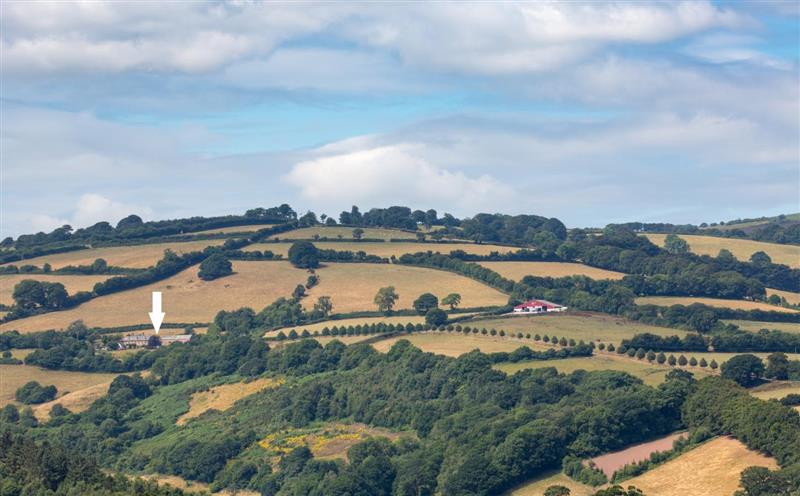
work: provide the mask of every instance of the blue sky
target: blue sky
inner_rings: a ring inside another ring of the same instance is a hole
[[[467,216],[483,211],[556,215],[571,226],[598,226],[621,221],[705,222],[800,211],[800,126],[798,6],[795,2],[390,3],[128,2],[9,2],[2,3],[2,235],[52,229],[66,223],[79,227],[135,212],[149,219],[230,213],[287,202],[300,209],[333,215],[355,203],[365,208],[401,204]]]

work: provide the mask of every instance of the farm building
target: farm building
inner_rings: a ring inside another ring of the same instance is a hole
[[[191,334],[181,334],[179,335],[165,336],[161,338],[162,345],[167,345],[175,343],[188,343],[192,339],[193,335]]]
[[[120,349],[128,349],[165,346],[175,343],[187,343],[192,339],[193,335],[189,334],[184,334],[168,336],[164,336],[151,340],[154,336],[153,335],[139,334],[133,334],[122,337],[120,340],[119,345]]]
[[[142,348],[147,347],[150,336],[143,334],[130,334],[122,337],[119,341],[119,345],[121,349]]]
[[[513,312],[516,313],[536,313],[559,312],[565,311],[568,308],[545,300],[530,300],[514,307]]]

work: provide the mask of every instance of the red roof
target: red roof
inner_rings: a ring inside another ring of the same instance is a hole
[[[550,309],[555,308],[560,308],[561,306],[545,300],[530,300],[526,302],[519,305],[515,306],[515,309],[531,308],[536,307],[542,307]]]

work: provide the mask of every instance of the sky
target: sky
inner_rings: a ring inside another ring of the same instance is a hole
[[[308,210],[335,216],[355,203],[363,209],[400,205],[469,217],[480,212],[556,216],[572,228],[628,221],[700,223],[800,211],[800,8],[798,2],[438,2],[284,3],[268,2],[15,2],[0,2],[0,139],[2,236],[52,230],[66,223],[77,228],[135,213],[148,220],[245,212],[249,208],[291,203],[301,214]]]

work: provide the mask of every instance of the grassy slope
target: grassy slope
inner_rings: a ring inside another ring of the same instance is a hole
[[[724,320],[724,322],[737,325],[740,329],[753,332],[757,332],[761,329],[772,329],[792,333],[796,333],[800,334],[800,323],[790,323],[768,322],[755,321],[733,320]]]
[[[20,282],[27,279],[48,282],[57,282],[63,284],[69,294],[73,294],[79,291],[91,291],[96,283],[104,281],[111,276],[58,275],[38,274],[16,274],[14,275],[0,275],[0,303],[10,305],[14,303],[12,295],[15,286]]]
[[[165,280],[142,287],[97,298],[70,310],[45,314],[7,323],[0,326],[0,331],[15,329],[24,332],[64,327],[75,320],[82,319],[87,325],[109,327],[136,324],[148,324],[152,291],[162,291],[163,307],[166,314],[165,322],[209,322],[219,310],[231,310],[246,306],[259,310],[279,297],[288,297],[297,284],[305,283],[307,276],[306,271],[294,268],[287,262],[237,262],[233,263],[235,274],[211,281],[203,281],[197,277],[198,266],[194,266]]]
[[[634,485],[648,495],[669,496],[716,496],[733,494],[738,488],[740,472],[750,466],[763,466],[772,469],[777,468],[777,463],[772,459],[748,449],[739,441],[729,438],[718,438],[702,445],[642,475],[626,481],[623,485]]]
[[[765,303],[745,300],[734,300],[714,298],[698,297],[669,297],[653,296],[636,298],[635,302],[640,305],[649,304],[664,306],[669,306],[677,304],[688,305],[695,303],[701,303],[709,306],[745,310],[757,310],[772,311],[790,313],[797,313],[797,310],[782,307]]]
[[[201,251],[204,247],[222,244],[224,239],[182,242],[150,244],[96,248],[48,255],[11,263],[18,266],[28,264],[41,266],[45,263],[50,263],[54,269],[69,265],[90,265],[98,258],[103,258],[110,265],[133,268],[146,268],[153,265],[162,258],[165,250],[170,249],[179,254],[194,251]]]
[[[800,305],[800,293],[796,293],[792,292],[779,290],[775,289],[767,288],[766,291],[768,297],[774,294],[784,298],[788,303],[796,305]]]
[[[353,232],[354,228],[350,227],[332,226],[318,226],[294,230],[289,232],[274,236],[272,238],[289,239],[312,239],[316,234],[320,237],[337,238],[340,236],[344,239],[353,239]],[[393,238],[396,239],[416,239],[417,234],[393,229],[373,228],[363,228],[363,238],[382,239],[388,240]]]
[[[316,271],[320,278],[320,283],[308,292],[309,297],[304,300],[304,305],[310,308],[319,296],[330,296],[333,303],[333,311],[337,313],[378,310],[372,299],[380,288],[393,285],[400,297],[395,308],[400,309],[411,308],[414,300],[423,293],[430,292],[441,298],[452,292],[456,292],[462,295],[461,307],[473,307],[506,304],[508,297],[496,290],[466,277],[448,272],[430,269],[389,264],[362,264],[328,263]]]
[[[747,261],[754,252],[763,251],[771,257],[773,262],[788,265],[795,268],[800,267],[800,246],[770,243],[733,238],[724,238],[708,236],[688,235],[679,235],[689,243],[691,252],[698,254],[716,256],[721,249],[728,249],[738,260]],[[659,246],[663,246],[666,234],[645,234],[646,237]]]
[[[106,383],[113,379],[117,374],[90,373],[46,370],[38,367],[23,365],[0,365],[0,406],[13,402],[16,390],[29,381],[37,381],[43,385],[55,385],[58,390],[58,397],[70,391],[78,391],[99,384]]]
[[[480,262],[481,265],[490,269],[498,273],[504,277],[514,280],[521,280],[524,276],[529,275],[544,277],[553,277],[555,278],[576,275],[583,275],[595,279],[622,279],[625,275],[624,273],[601,269],[577,263],[553,262]]]

